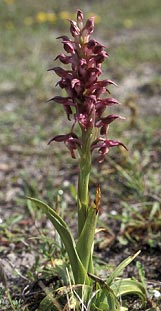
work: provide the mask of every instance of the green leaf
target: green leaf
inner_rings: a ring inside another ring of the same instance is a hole
[[[116,280],[110,287],[113,291],[117,297],[125,295],[133,294],[137,295],[141,298],[142,302],[144,302],[145,304],[146,298],[146,292],[144,286],[139,282],[135,280],[129,279],[119,279],[121,280]]]
[[[114,292],[113,292],[111,288],[109,292],[109,288],[102,288],[104,289],[100,289],[96,296],[93,300],[93,304],[95,307],[94,311],[95,310],[116,311],[120,311],[120,305],[117,297],[116,297]]]
[[[36,204],[36,206],[43,210],[43,211],[47,216],[50,220],[59,234],[64,244],[69,257],[70,262],[72,269],[76,285],[77,284],[89,284],[90,280],[89,279],[86,271],[82,263],[76,250],[76,247],[74,239],[68,227],[62,218],[50,207],[45,203],[37,199],[29,197],[26,198],[30,200]]]
[[[51,296],[53,295],[49,293],[40,303],[39,308],[38,306],[38,311],[58,311],[62,309],[60,304],[58,303],[56,299]]]
[[[99,284],[100,290],[98,290],[98,292],[95,296],[93,300],[94,300],[94,305],[98,307],[98,310],[116,311],[120,311],[120,305],[117,297],[115,293],[112,288],[107,285],[103,280],[96,276],[89,273],[89,275],[95,282]],[[107,307],[104,309],[103,310],[103,305]]]
[[[160,207],[160,206],[159,202],[154,202],[154,203],[149,216],[149,220],[150,220],[154,219],[154,215],[155,216],[158,211],[159,213]]]
[[[83,228],[77,243],[76,248],[81,261],[83,264],[87,272],[93,272],[92,256],[93,252],[94,236],[96,227],[97,217],[96,209],[94,207],[90,207],[88,210],[88,214]]]
[[[120,263],[119,265],[113,272],[108,279],[107,278],[106,284],[110,286],[114,279],[119,276],[122,271],[123,271],[125,267],[131,263],[140,252],[140,249],[137,253],[132,256],[130,256]]]
[[[115,293],[111,291],[109,292],[107,288],[106,291],[106,297],[108,306],[108,310],[111,311],[111,310],[114,311],[120,311],[120,305],[116,296],[115,297]]]

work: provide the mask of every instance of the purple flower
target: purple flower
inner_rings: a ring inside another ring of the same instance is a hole
[[[124,147],[127,150],[126,146],[122,143],[119,141],[110,140],[101,138],[99,138],[93,142],[91,146],[91,151],[95,150],[93,149],[98,149],[98,151],[100,154],[100,155],[97,160],[98,160],[99,163],[103,162],[104,159],[106,154],[108,153],[110,148],[113,147],[120,145]]]
[[[70,150],[72,158],[75,158],[75,154],[74,150],[78,149],[78,147],[81,147],[81,143],[76,134],[72,133],[68,133],[70,134],[60,135],[58,135],[52,138],[48,143],[49,144],[54,141],[59,142],[64,142],[68,149]]]
[[[106,116],[108,117],[100,118],[100,120],[97,125],[98,128],[102,128],[100,130],[100,134],[102,135],[106,135],[107,129],[110,123],[114,121],[114,120],[119,118],[120,119],[125,119],[125,118],[118,115],[113,114],[111,115]]]
[[[60,88],[65,90],[67,94],[67,97],[56,96],[50,99],[50,100],[62,105],[69,121],[73,118],[73,122],[70,134],[57,136],[49,141],[63,141],[70,150],[72,157],[75,157],[74,150],[81,148],[80,138],[72,131],[77,131],[76,126],[78,123],[82,132],[86,132],[91,129],[96,129],[98,134],[96,142],[91,143],[91,151],[94,148],[98,148],[101,155],[101,159],[103,159],[109,148],[121,144],[120,142],[107,139],[99,136],[106,136],[109,125],[112,122],[116,119],[125,119],[122,117],[114,114],[104,115],[106,108],[119,103],[116,99],[109,96],[108,86],[112,84],[117,85],[109,79],[99,80],[102,73],[101,65],[108,56],[107,52],[105,50],[105,46],[90,37],[94,30],[94,17],[89,18],[84,24],[84,16],[81,10],[77,10],[77,21],[70,20],[70,30],[72,37],[72,39],[64,35],[57,38],[62,40],[62,42],[65,52],[58,55],[55,59],[60,61],[64,65],[68,65],[68,70],[60,67],[54,67],[48,70],[53,71],[61,78],[57,83]],[[107,92],[107,97],[104,96]]]

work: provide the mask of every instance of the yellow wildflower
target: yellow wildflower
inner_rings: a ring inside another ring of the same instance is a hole
[[[123,24],[125,28],[131,28],[133,25],[133,20],[128,18],[126,18],[125,20],[124,18]]]
[[[24,24],[27,26],[31,26],[33,23],[33,18],[28,16],[28,18],[27,16],[24,20]]]
[[[94,23],[95,21],[95,25],[96,24],[100,23],[101,19],[102,18],[98,15],[92,12],[88,13],[87,15],[89,19],[92,15],[93,16],[95,17]]]
[[[46,14],[47,20],[48,22],[53,23],[55,22],[57,18],[55,13],[52,13],[50,12]]]
[[[36,16],[36,20],[40,23],[43,23],[47,21],[47,14],[45,12],[41,11],[39,12],[38,12]]]
[[[13,30],[15,28],[13,23],[10,21],[9,21],[5,23],[6,29],[9,30]]]
[[[67,19],[71,19],[72,17],[71,13],[67,11],[61,11],[59,14],[59,18],[64,20]]]
[[[9,5],[14,3],[16,1],[14,0],[4,0],[5,3]]]

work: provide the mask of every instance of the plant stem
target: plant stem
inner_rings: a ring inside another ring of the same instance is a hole
[[[77,197],[78,203],[78,237],[79,237],[82,231],[84,224],[86,220],[89,204],[89,192],[88,188],[89,184],[89,180],[91,169],[91,150],[90,150],[92,135],[92,130],[90,129],[86,130],[82,129],[82,147],[80,161],[80,169],[78,181],[78,199]]]

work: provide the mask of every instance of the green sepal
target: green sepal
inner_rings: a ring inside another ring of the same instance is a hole
[[[85,269],[79,257],[76,247],[74,239],[67,225],[61,217],[49,206],[45,203],[37,199],[31,197],[27,197],[27,199],[31,200],[37,206],[45,213],[52,223],[59,234],[63,243],[68,254],[74,278],[76,284],[89,284],[90,282],[89,278]]]

